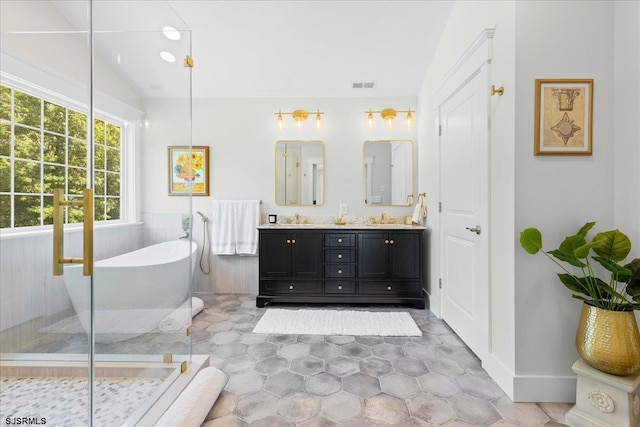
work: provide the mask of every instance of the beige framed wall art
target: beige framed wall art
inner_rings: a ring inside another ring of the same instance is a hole
[[[592,124],[593,102],[593,79],[535,79],[535,113],[534,136],[534,155],[592,155]]]
[[[180,195],[209,196],[209,146],[168,146],[168,153],[169,195]]]

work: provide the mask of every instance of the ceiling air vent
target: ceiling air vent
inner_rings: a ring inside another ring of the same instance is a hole
[[[375,87],[375,82],[352,82],[352,89],[374,89]]]

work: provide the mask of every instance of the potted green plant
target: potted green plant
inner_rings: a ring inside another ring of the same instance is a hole
[[[589,241],[587,235],[596,222],[588,222],[576,234],[566,237],[557,249],[546,251],[542,248],[542,234],[537,228],[527,228],[520,233],[520,242],[523,249],[530,254],[542,253],[563,270],[558,275],[561,283],[571,291],[574,298],[584,302],[576,336],[576,348],[581,357],[590,365],[598,370],[617,375],[630,375],[640,371],[640,336],[633,311],[640,310],[640,259],[636,258],[626,264],[622,264],[631,251],[631,241],[625,234],[616,229],[598,233]]]

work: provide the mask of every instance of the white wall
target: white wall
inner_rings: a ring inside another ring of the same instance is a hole
[[[364,202],[363,163],[363,145],[365,140],[388,139],[416,139],[418,130],[404,130],[400,113],[394,130],[387,130],[380,119],[373,131],[365,129],[365,113],[368,109],[379,110],[388,107],[399,109],[416,108],[417,98],[248,98],[244,99],[193,99],[193,145],[210,146],[210,196],[193,198],[193,210],[210,215],[212,199],[261,199],[263,214],[292,215],[296,212],[302,216],[339,215],[339,201],[347,204],[348,215],[378,215],[383,212],[392,215],[411,215],[412,209],[405,207],[365,207]],[[144,133],[141,149],[142,173],[142,212],[148,220],[154,215],[184,212],[185,198],[167,195],[168,178],[167,145],[187,145],[185,125],[188,121],[188,106],[184,101],[168,100],[145,100],[145,111],[149,126]],[[275,204],[275,142],[280,139],[321,139],[325,146],[325,185],[324,204],[320,206],[279,206]],[[211,277],[196,277],[195,290],[201,292],[257,292],[257,262],[236,257],[214,257],[215,271]],[[309,119],[303,131],[295,130],[291,116],[285,116],[287,127],[282,133],[275,130],[275,111],[291,111],[299,108],[324,111],[324,128],[315,132]],[[179,218],[168,216],[172,220],[166,225],[175,230],[176,237],[180,234]],[[197,241],[201,240],[201,228],[193,233]],[[242,276],[241,269],[253,270],[248,276]],[[415,187],[414,194],[425,190]]]
[[[613,19],[614,3],[605,1],[583,2],[558,1],[554,2],[516,2],[516,89],[515,232],[534,225],[542,231],[545,248],[556,248],[565,236],[575,233],[587,221],[597,221],[597,229],[604,230],[613,226],[613,188],[614,154],[612,132],[614,128],[613,113]],[[545,258],[528,256],[516,243],[516,301],[516,398],[527,400],[535,399],[546,390],[555,390],[554,398],[570,400],[576,398],[571,366],[578,357],[573,343],[581,306],[560,283],[556,276],[557,268]],[[593,156],[533,156],[534,82],[536,78],[594,78]]]
[[[614,151],[614,225],[629,236],[633,244],[631,256],[640,258],[640,119],[640,70],[640,2],[617,1],[614,11],[614,72],[613,89],[615,94],[613,107],[614,125],[613,131]],[[636,311],[636,317],[640,324],[640,311]]]
[[[491,99],[491,238],[492,275],[491,282],[492,326],[491,359],[482,362],[484,366],[498,383],[510,394],[515,361],[514,352],[513,229],[514,172],[513,167],[514,146],[513,142],[515,85],[514,66],[514,2],[507,1],[495,2],[456,2],[453,9],[422,87],[419,98],[419,175],[420,187],[426,189],[428,210],[427,225],[431,228],[429,244],[430,248],[429,273],[431,301],[431,310],[440,315],[440,294],[437,287],[439,259],[438,183],[438,141],[435,128],[436,116],[432,99],[433,90],[485,28],[495,28],[491,68],[492,80],[496,85],[505,87],[505,95]]]

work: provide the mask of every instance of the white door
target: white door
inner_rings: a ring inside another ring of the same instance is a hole
[[[488,187],[489,136],[488,123],[488,91],[486,66],[483,66],[439,106],[440,136],[441,235],[442,317],[481,360],[488,351],[489,335],[489,288],[488,267],[489,257],[488,208],[489,204]]]

